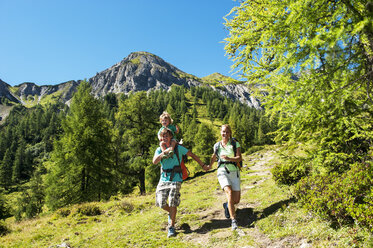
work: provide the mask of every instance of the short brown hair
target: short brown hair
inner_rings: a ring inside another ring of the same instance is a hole
[[[168,128],[163,128],[160,133],[161,138],[165,133],[168,133],[172,139],[173,135],[173,132]]]

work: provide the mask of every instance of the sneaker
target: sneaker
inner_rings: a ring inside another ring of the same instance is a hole
[[[229,218],[230,220],[230,215],[227,203],[226,201],[224,204],[223,202],[223,207],[225,211],[224,210],[225,216],[228,220]]]
[[[168,233],[167,237],[169,238],[170,237],[176,236],[175,228],[172,226],[171,225],[168,229]]]
[[[234,230],[238,229],[237,222],[234,218],[232,221],[232,230]]]

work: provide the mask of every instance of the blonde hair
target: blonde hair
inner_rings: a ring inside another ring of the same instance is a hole
[[[221,126],[221,130],[225,127],[229,132],[230,133],[230,137],[228,138],[232,138],[232,130],[230,126],[228,125],[230,124],[225,124]]]
[[[165,118],[169,120],[170,124],[174,123],[173,122],[173,120],[168,112],[164,111],[160,116],[159,119],[160,117],[160,122]]]

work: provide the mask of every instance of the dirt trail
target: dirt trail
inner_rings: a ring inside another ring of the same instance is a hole
[[[214,207],[198,213],[201,217],[204,223],[202,227],[195,229],[188,226],[181,226],[182,232],[187,233],[184,237],[184,239],[205,247],[212,246],[210,239],[224,239],[232,236],[231,224],[229,220],[226,219],[221,203],[226,202],[226,196],[222,190],[216,189],[215,194],[218,203]],[[252,224],[255,219],[253,211],[257,204],[249,204],[242,201],[237,206],[237,216],[239,229],[236,233],[240,236],[250,236],[250,239],[256,243],[255,246],[243,246],[246,248],[260,248],[264,247],[269,248],[278,248],[283,247],[280,242],[274,243]],[[252,155],[248,157],[244,157],[244,166],[250,165],[250,167],[245,170],[245,173],[250,173],[250,175],[257,175],[259,179],[249,185],[241,185],[242,189],[241,190],[242,196],[247,191],[259,185],[265,181],[271,178],[271,174],[269,164],[268,162],[274,158],[275,151],[270,150],[260,155]],[[226,247],[227,244],[216,245],[216,242],[213,247]],[[216,173],[211,173],[210,177],[216,177]]]

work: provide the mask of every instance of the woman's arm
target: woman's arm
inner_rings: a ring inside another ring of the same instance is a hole
[[[211,169],[213,165],[216,160],[217,157],[215,153],[212,154],[214,155],[212,155],[210,160],[209,169]]]
[[[222,155],[221,158],[227,161],[235,162],[239,162],[242,161],[242,157],[241,153],[240,148],[239,146],[236,151],[236,156],[234,157],[229,157],[225,155]]]

